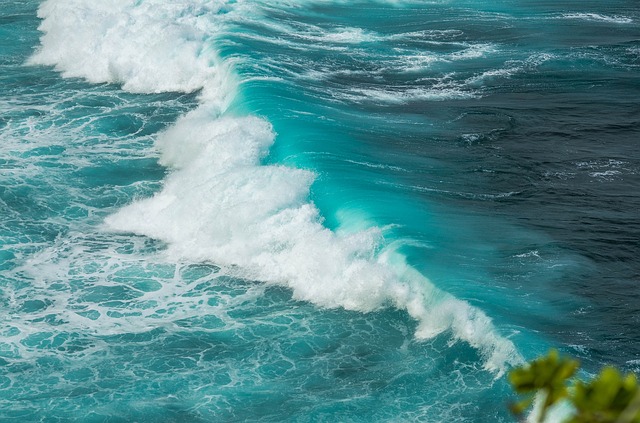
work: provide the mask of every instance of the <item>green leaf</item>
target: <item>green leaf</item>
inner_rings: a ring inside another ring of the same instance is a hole
[[[513,369],[509,374],[508,378],[515,391],[520,394],[543,392],[546,396],[540,413],[540,419],[543,420],[548,409],[559,401],[568,396],[567,387],[568,379],[574,375],[579,366],[578,361],[559,356],[558,350],[551,350],[548,354],[533,361],[527,365]],[[527,408],[531,406],[531,401],[523,401],[515,405],[513,409],[522,413]]]
[[[517,402],[510,403],[509,407],[512,413],[516,415],[521,415],[523,414],[525,410],[529,408],[533,402],[534,398],[534,395],[530,395],[529,397]]]

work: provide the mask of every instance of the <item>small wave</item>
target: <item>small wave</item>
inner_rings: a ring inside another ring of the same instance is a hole
[[[435,41],[456,39],[464,35],[464,32],[460,30],[421,30],[398,34],[390,36],[391,39],[399,39],[422,40]]]
[[[547,171],[543,173],[543,177],[547,179],[557,179],[566,181],[567,180],[572,179],[576,177],[576,173],[574,172],[573,172],[560,171],[556,172]]]
[[[400,167],[378,163],[365,162],[361,161],[351,160],[344,160],[347,162],[367,167],[372,168],[381,169],[385,169],[404,172],[409,172],[409,170]]]
[[[378,41],[385,38],[376,33],[359,28],[338,27],[327,30],[317,27],[311,27],[309,31],[293,33],[293,35],[309,41],[342,44],[361,44],[359,43]]]
[[[467,79],[467,83],[471,85],[477,85],[494,78],[508,78],[516,74],[524,72],[530,72],[534,70],[539,66],[544,63],[555,58],[555,56],[547,53],[533,55],[524,60],[518,61],[509,61],[505,63],[506,67],[498,69],[489,70]]]
[[[293,50],[304,51],[314,50],[335,51],[343,52],[348,51],[348,46],[344,45],[345,43],[330,43],[316,42],[312,43],[306,42],[299,42],[294,39],[289,39],[286,37],[273,37],[252,33],[243,33],[241,34],[236,34],[237,37],[258,41],[279,46],[285,46]],[[298,36],[297,39],[304,39],[305,37]],[[287,34],[289,38],[293,34]],[[310,37],[306,37],[308,42]]]
[[[498,200],[520,194],[520,191],[515,191],[492,194],[488,193],[474,193],[459,191],[454,191],[435,188],[412,185],[404,188],[422,192],[430,192],[453,197],[459,197],[467,199],[482,200],[490,200],[488,201]],[[399,189],[404,187],[398,185]]]
[[[504,68],[502,69],[495,69],[484,72],[467,79],[467,83],[474,85],[477,85],[483,83],[487,80],[490,80],[496,78],[506,78],[510,77],[515,74],[524,70],[522,67],[513,66],[515,67]]]
[[[409,88],[405,89],[399,88],[394,89],[372,88],[365,88],[353,89],[347,92],[341,93],[334,93],[335,98],[361,103],[371,102],[381,104],[405,104],[416,101],[439,101],[461,99],[465,99],[477,97],[476,93],[467,91],[457,88],[445,87],[441,88],[435,87],[430,88]]]
[[[529,258],[531,257],[540,258],[540,255],[538,250],[533,250],[525,253],[517,254],[513,257],[522,258]]]
[[[622,16],[611,16],[603,15],[595,13],[573,13],[569,14],[564,14],[557,19],[573,19],[590,21],[603,22],[613,23],[620,24],[628,24],[633,23],[633,19],[628,17]]]
[[[625,175],[630,175],[638,173],[630,166],[630,163],[626,161],[615,159],[602,159],[576,163],[576,167],[579,169],[588,171],[588,175],[593,178],[603,181],[611,181],[619,178]]]
[[[428,52],[418,52],[408,51],[402,55],[398,62],[400,63],[394,63],[390,70],[401,69],[405,72],[418,72],[435,64],[471,60],[485,57],[490,54],[499,50],[493,44],[483,43],[472,44],[454,42],[456,43],[446,43],[447,46],[457,50],[451,53],[439,54]]]
[[[590,176],[594,178],[604,179],[606,180],[610,180],[614,177],[621,174],[621,172],[616,170],[606,170],[608,171],[597,172],[593,172],[589,173]]]
[[[627,162],[622,160],[614,159],[605,159],[603,160],[596,160],[581,162],[576,163],[577,167],[590,169],[597,168],[618,168],[622,166],[627,164]]]

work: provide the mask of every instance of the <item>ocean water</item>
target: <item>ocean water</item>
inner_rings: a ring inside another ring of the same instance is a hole
[[[640,372],[640,6],[636,0],[583,1],[373,0],[110,0],[0,0],[0,422],[330,422],[509,422],[507,369],[554,347],[581,359],[586,375],[607,363]]]

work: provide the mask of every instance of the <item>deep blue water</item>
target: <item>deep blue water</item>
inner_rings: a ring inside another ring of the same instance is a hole
[[[588,373],[609,362],[631,371],[640,371],[640,80],[640,7],[636,0],[584,1],[403,1],[115,0],[104,4],[86,0],[2,1],[0,11],[0,422],[422,421],[435,422],[508,422],[506,370],[553,347],[579,358]]]

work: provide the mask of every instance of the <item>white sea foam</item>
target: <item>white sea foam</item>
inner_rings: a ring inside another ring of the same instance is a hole
[[[31,59],[30,63],[54,65],[67,76],[83,77],[90,81],[120,83],[125,90],[136,92],[185,91],[203,90],[200,106],[180,119],[156,140],[161,163],[171,169],[162,189],[153,197],[137,201],[123,208],[105,221],[109,231],[140,234],[168,242],[167,255],[176,260],[212,262],[224,266],[236,275],[290,288],[295,298],[330,308],[338,307],[367,312],[390,306],[405,310],[419,322],[416,337],[429,338],[448,331],[454,340],[464,341],[481,351],[486,368],[501,374],[508,363],[517,363],[521,359],[512,342],[499,335],[490,320],[482,311],[438,289],[426,278],[406,264],[404,258],[391,247],[381,249],[383,230],[377,229],[331,231],[323,226],[319,210],[307,199],[315,175],[310,171],[275,165],[265,166],[260,163],[275,138],[271,125],[263,119],[249,116],[232,116],[224,112],[236,88],[228,63],[219,60],[213,46],[215,36],[225,29],[218,11],[225,6],[224,2],[181,1],[173,4],[152,0],[142,3],[131,0],[116,0],[100,3],[77,0],[48,0],[39,8],[43,23],[42,47]],[[435,89],[400,92],[401,101],[411,98],[444,98],[468,93]],[[358,94],[393,102],[397,93],[362,92]],[[225,12],[241,5],[230,1]]]
[[[403,53],[400,57],[400,63],[394,63],[393,69],[399,68],[406,72],[415,72],[423,70],[437,63],[446,63],[476,59],[485,57],[491,53],[495,53],[497,49],[494,45],[485,43],[469,44],[470,43],[446,42],[447,46],[454,47],[458,49],[457,51],[445,54],[421,51],[419,52],[409,50]]]
[[[449,40],[461,37],[465,33],[460,30],[449,29],[451,30],[428,30],[414,31],[405,33],[401,33],[390,37],[396,39],[410,39],[414,41],[418,40],[422,40],[430,42],[437,41],[445,40]]]
[[[304,43],[297,42],[296,38],[289,39],[282,37],[269,37],[264,35],[252,33],[246,33],[236,35],[240,37],[280,46],[285,46],[294,50],[305,51],[312,49],[330,51],[338,51],[343,52],[349,49],[342,43],[328,43],[316,42],[312,44],[308,43],[310,37],[297,37],[304,40]]]
[[[540,258],[540,255],[538,250],[533,250],[528,252],[514,255],[514,257],[521,258],[529,258],[531,257]]]
[[[312,42],[332,43],[341,44],[357,44],[365,42],[369,42],[383,40],[384,37],[371,31],[367,31],[361,28],[341,27],[332,28],[327,30],[316,26],[307,25],[304,31],[292,31],[296,36]]]
[[[168,254],[177,260],[209,261],[235,269],[237,275],[291,288],[295,298],[330,308],[339,307],[368,313],[389,305],[407,310],[419,323],[417,338],[430,338],[450,329],[453,337],[467,342],[482,351],[488,369],[501,371],[505,363],[517,360],[518,355],[511,343],[497,335],[489,318],[480,311],[434,287],[428,280],[407,265],[400,255],[389,249],[377,254],[381,232],[375,228],[363,231],[335,233],[324,227],[317,208],[306,199],[314,176],[311,172],[280,166],[260,166],[260,159],[273,141],[274,136],[267,121],[252,117],[224,117],[212,120],[203,107],[182,118],[158,140],[162,163],[173,168],[162,191],[151,198],[133,203],[107,219],[106,223],[112,230],[142,234],[169,242]]]
[[[633,23],[633,19],[628,17],[622,16],[611,16],[594,13],[573,13],[569,14],[564,14],[559,18],[564,19],[573,19],[590,21],[603,22],[613,23],[620,24],[628,24]]]
[[[485,81],[497,78],[508,78],[519,73],[526,72],[532,72],[539,66],[546,62],[554,59],[555,57],[550,54],[545,53],[541,54],[535,54],[522,61],[509,61],[505,63],[507,66],[503,68],[485,71],[466,80],[466,82],[471,85],[476,85],[485,83]]]
[[[183,1],[167,6],[166,2],[155,0],[140,2],[132,0],[115,0],[107,2],[89,2],[85,0],[47,0],[39,7],[38,16],[44,20],[39,28],[44,34],[41,38],[41,47],[29,60],[30,64],[53,65],[66,77],[80,77],[94,83],[108,82],[121,84],[126,91],[148,93],[172,91],[190,92],[203,89],[203,96],[208,103],[215,104],[221,109],[229,103],[233,87],[233,79],[228,67],[219,60],[211,46],[211,35],[221,30],[218,24],[209,18],[223,7],[225,1],[191,2]]]
[[[361,103],[370,102],[382,104],[404,104],[416,101],[440,101],[452,99],[474,98],[476,94],[470,91],[466,91],[459,87],[449,85],[445,86],[438,84],[431,88],[414,87],[408,88],[403,87],[382,89],[383,88],[355,88],[347,92],[334,94],[335,98]]]

